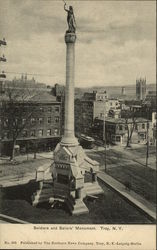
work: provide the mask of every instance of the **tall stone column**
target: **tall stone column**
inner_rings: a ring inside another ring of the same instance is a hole
[[[65,98],[65,113],[64,130],[64,134],[61,141],[61,145],[70,146],[74,146],[78,145],[78,142],[75,136],[74,131],[74,86],[75,66],[75,48],[76,34],[74,33],[67,33],[65,34],[66,52],[66,79]]]

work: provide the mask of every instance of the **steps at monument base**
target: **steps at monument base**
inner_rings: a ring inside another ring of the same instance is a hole
[[[36,206],[41,203],[48,202],[50,201],[48,200],[52,197],[37,197],[32,201],[32,205],[35,206]]]
[[[86,195],[94,195],[104,193],[104,192],[97,182],[95,183],[85,183],[84,185],[84,189],[86,193]]]
[[[35,197],[33,198],[37,197],[41,197],[41,198],[45,197],[46,198],[55,196],[54,195],[54,193],[52,192],[49,192],[45,193],[41,193],[33,196]]]
[[[40,193],[44,194],[53,193],[54,195],[54,191],[52,187],[50,188],[46,188],[42,189],[42,192]]]
[[[54,196],[51,195],[49,194],[45,195],[35,196],[36,197],[32,198],[32,203],[33,205],[37,205],[37,204],[45,202],[49,202],[49,199]]]
[[[52,188],[51,189],[49,188],[45,188],[47,189],[37,190],[32,196],[32,197],[46,195],[54,195],[54,192]]]
[[[53,185],[52,183],[45,183],[44,181],[43,185],[43,189],[50,188],[52,189]]]
[[[69,190],[60,189],[55,187],[54,186],[53,191],[55,196],[61,196],[65,197],[69,196],[70,192]]]
[[[33,206],[34,206],[40,203],[44,202],[48,202],[50,198],[54,196],[54,192],[51,185],[49,188],[47,185],[46,189],[44,186],[42,190],[37,190],[32,196],[32,198],[31,196]]]

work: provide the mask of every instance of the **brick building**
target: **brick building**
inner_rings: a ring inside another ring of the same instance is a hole
[[[79,134],[81,133],[92,136],[92,132],[93,122],[96,117],[98,118],[102,118],[107,116],[110,110],[115,110],[119,109],[120,105],[119,101],[116,99],[108,99],[108,95],[107,95],[106,91],[102,93],[98,93],[95,91],[91,93],[84,93],[83,99],[79,99],[75,100],[75,131]]]
[[[61,125],[61,135],[63,135],[64,131],[64,123],[65,107],[65,86],[59,84],[55,84],[51,91],[51,94],[55,96],[57,101],[59,101],[61,106],[61,115],[60,119]]]
[[[46,150],[54,147],[59,140],[61,135],[61,102],[57,101],[55,96],[48,92],[41,91],[41,92],[36,94],[29,98],[29,101],[27,101],[21,105],[21,101],[17,101],[16,105],[20,111],[22,108],[21,116],[21,120],[15,113],[15,120],[18,119],[19,124],[25,124],[24,127],[19,134],[16,143],[20,146],[20,150],[25,152],[27,148],[32,149],[36,147],[40,150]],[[0,120],[0,144],[1,154],[9,154],[11,146],[12,141],[12,137],[11,130],[9,127],[9,123],[10,117],[7,117],[7,114],[0,112],[1,115]],[[26,124],[25,112],[29,113],[28,112],[32,113],[29,119]],[[0,109],[2,111],[4,98],[1,95]]]

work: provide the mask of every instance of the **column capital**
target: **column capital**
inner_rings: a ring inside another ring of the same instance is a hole
[[[66,32],[65,35],[65,43],[75,43],[76,39],[76,34],[74,33],[70,33]]]

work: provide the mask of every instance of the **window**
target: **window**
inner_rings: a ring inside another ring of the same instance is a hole
[[[30,136],[34,137],[35,135],[35,130],[31,130],[30,135]]]
[[[23,130],[22,135],[23,137],[27,137],[27,130]]]
[[[26,123],[26,119],[22,119],[22,124],[24,125]]]
[[[59,121],[59,117],[57,115],[55,118],[55,122],[58,123]]]
[[[3,138],[6,139],[8,138],[8,132],[4,132],[4,134]]]
[[[8,125],[8,119],[5,119],[4,123],[4,127],[7,127]]]
[[[120,136],[116,136],[116,141],[119,142],[120,142],[121,139]]]
[[[13,125],[13,126],[17,126],[18,122],[18,121],[17,117],[15,120],[14,118]]]
[[[50,107],[48,107],[48,112],[51,112],[52,110],[52,108]]]
[[[123,129],[122,125],[119,125],[119,130],[122,130]]]
[[[38,135],[39,137],[43,136],[43,130],[41,129],[42,130],[38,130]]]
[[[51,117],[48,117],[47,119],[47,123],[50,124],[51,122]]]
[[[59,112],[59,107],[55,107],[55,112]]]
[[[50,136],[51,134],[51,129],[48,129],[47,132],[47,136]]]
[[[144,140],[145,138],[146,140],[146,134],[144,133],[140,133],[142,134],[139,134],[140,139]]]
[[[145,129],[145,124],[143,122],[142,127],[142,129]]]
[[[40,112],[44,112],[44,108],[42,107],[39,108]]]
[[[35,124],[35,118],[31,118],[31,124]]]
[[[42,124],[43,122],[43,118],[39,118],[39,124]]]
[[[54,133],[55,136],[58,135],[58,129],[56,129],[55,128]]]
[[[112,140],[115,141],[115,137],[116,136],[112,135]]]
[[[128,130],[128,125],[125,125],[125,130]]]

